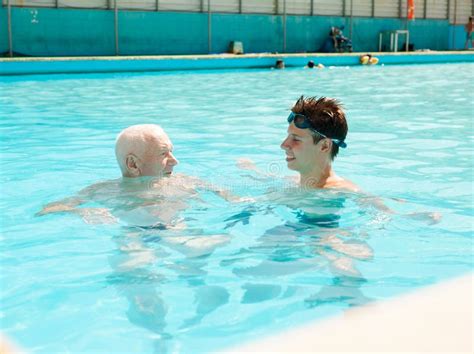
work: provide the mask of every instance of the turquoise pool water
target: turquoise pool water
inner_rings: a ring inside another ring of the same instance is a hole
[[[131,352],[135,353],[210,352],[336,314],[366,302],[392,297],[472,270],[473,136],[473,64],[339,67],[321,70],[235,71],[5,77],[0,80],[1,152],[1,262],[0,329],[31,353]],[[178,184],[166,189],[168,196],[152,187],[144,192],[140,203],[127,195],[117,198],[112,187],[102,200],[89,206],[109,208],[120,222],[115,224],[87,224],[77,215],[57,214],[35,217],[45,203],[71,196],[91,184],[120,177],[114,156],[114,138],[122,128],[139,123],[160,123],[172,138],[179,163],[175,171],[196,177],[255,200],[232,204],[204,190],[189,196]],[[301,94],[337,97],[345,104],[349,125],[348,146],[335,161],[336,172],[361,186],[369,195],[378,196],[394,211],[393,215],[377,209],[362,195],[324,191],[300,191],[281,177],[289,176],[280,143],[286,135],[288,109]],[[166,230],[146,227],[158,221],[149,216],[150,209],[185,224],[182,229]],[[251,158],[261,170],[273,176],[267,179],[236,167],[240,157]],[[422,213],[441,212],[441,221],[434,223]]]

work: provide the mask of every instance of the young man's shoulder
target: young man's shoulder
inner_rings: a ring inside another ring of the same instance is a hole
[[[326,188],[330,188],[343,190],[351,192],[360,192],[361,190],[357,185],[349,180],[339,177],[338,177],[328,182],[330,183],[328,183],[325,187]]]

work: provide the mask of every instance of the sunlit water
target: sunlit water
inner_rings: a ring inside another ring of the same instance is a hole
[[[29,351],[34,353],[131,352],[135,353],[210,352],[340,313],[349,308],[375,300],[392,297],[472,270],[473,136],[473,64],[444,65],[336,68],[313,70],[202,72],[5,77],[0,81],[1,146],[1,268],[0,329]],[[349,125],[348,146],[335,161],[335,171],[359,185],[369,195],[379,197],[394,213],[378,210],[368,196],[330,191],[299,191],[282,177],[291,175],[279,146],[286,134],[288,110],[300,94],[337,97],[345,104]],[[231,191],[234,195],[254,198],[240,203],[231,203],[202,188],[195,193],[174,177],[164,192],[150,181],[140,193],[120,192],[113,140],[121,129],[137,123],[160,123],[174,142],[175,154],[180,161],[175,171]],[[71,196],[87,186],[111,180],[99,199],[84,206],[109,208],[117,224],[86,223],[78,215],[56,214],[34,217],[44,204]],[[251,158],[266,177],[236,167],[240,157]],[[442,214],[441,220],[435,224],[426,216],[429,211]]]

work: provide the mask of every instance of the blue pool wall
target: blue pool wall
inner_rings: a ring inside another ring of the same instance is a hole
[[[324,16],[286,16],[286,49],[283,40],[283,16],[251,14],[230,14],[216,13],[212,14],[211,30],[212,36],[210,52],[208,37],[208,13],[125,11],[119,11],[119,55],[154,55],[222,53],[228,51],[229,41],[242,41],[246,53],[279,52],[295,53],[300,52],[314,52],[318,50],[326,38],[330,27],[336,25],[345,25],[345,34],[349,35],[350,19],[346,17]],[[94,56],[115,55],[114,12],[109,10],[64,9],[38,8],[24,8],[12,7],[12,33],[13,51],[19,55],[32,56]],[[448,20],[421,19],[409,22],[410,42],[418,49],[447,50],[464,48],[465,33],[462,25],[452,26]],[[402,19],[355,17],[352,22],[354,50],[360,52],[372,52],[378,50],[378,36],[380,31],[406,28],[406,21]],[[7,9],[3,6],[0,10],[0,53],[8,53]],[[402,37],[399,46],[405,41]]]

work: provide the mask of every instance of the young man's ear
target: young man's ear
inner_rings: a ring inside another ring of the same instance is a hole
[[[320,148],[322,152],[327,152],[331,150],[332,146],[332,142],[331,140],[326,138],[327,139],[323,139],[321,143],[321,147]]]
[[[140,171],[138,158],[134,155],[132,154],[127,155],[125,162],[126,162],[126,164],[127,170],[130,176],[136,177],[140,176],[141,171]]]

